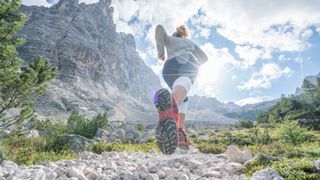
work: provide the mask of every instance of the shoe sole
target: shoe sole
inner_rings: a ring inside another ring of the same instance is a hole
[[[173,153],[174,153],[177,148],[178,143],[177,130],[177,125],[175,120],[171,118],[167,117],[164,118],[164,119],[158,122],[156,129],[156,137],[157,145],[162,153],[165,154],[169,155]],[[156,106],[160,111],[164,112],[171,107],[171,105],[172,101],[170,92],[166,89],[161,89],[156,93],[155,102]]]

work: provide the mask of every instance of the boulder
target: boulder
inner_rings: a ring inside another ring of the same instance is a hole
[[[316,170],[317,169],[319,172],[320,170],[320,160],[316,160],[313,164]]]
[[[251,180],[284,180],[284,178],[283,177],[279,175],[279,173],[274,170],[270,168],[266,168],[268,169],[265,169],[258,171],[254,173]]]
[[[228,160],[233,162],[237,162],[241,164],[245,163],[247,161],[252,159],[252,155],[251,150],[247,150],[241,151],[238,147],[234,145],[230,145],[227,149],[225,153],[226,153]]]
[[[89,149],[93,141],[85,137],[79,135],[73,134],[64,134],[59,137],[58,140],[64,143],[71,149],[76,152],[80,152]]]

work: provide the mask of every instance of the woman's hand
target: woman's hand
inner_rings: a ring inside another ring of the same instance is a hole
[[[165,60],[165,56],[163,55],[158,58],[163,61]]]

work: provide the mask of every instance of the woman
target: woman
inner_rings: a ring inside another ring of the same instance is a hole
[[[162,73],[165,81],[171,90],[171,94],[167,89],[161,89],[154,95],[154,102],[159,114],[159,120],[156,131],[157,144],[162,152],[165,154],[172,154],[178,146],[183,149],[189,149],[189,143],[187,139],[187,134],[184,126],[184,122],[187,110],[188,100],[187,95],[192,85],[196,78],[198,71],[198,67],[202,64],[207,61],[207,55],[195,44],[191,40],[187,39],[188,35],[188,31],[186,27],[182,25],[178,27],[171,37],[169,36],[162,25],[157,25],[155,32],[155,36],[158,54],[158,58],[163,61],[166,59],[165,52],[165,48],[167,53],[167,59],[164,65]]]

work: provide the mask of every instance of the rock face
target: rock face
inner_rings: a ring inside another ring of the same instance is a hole
[[[50,60],[57,68],[57,74],[56,79],[50,82],[47,93],[45,97],[39,98],[39,102],[36,106],[37,111],[40,115],[49,116],[62,116],[67,112],[73,110],[77,110],[88,115],[94,115],[99,112],[104,112],[109,111],[110,116],[117,120],[125,120],[129,116],[132,121],[151,118],[155,118],[155,111],[152,105],[153,93],[160,87],[160,83],[159,79],[148,66],[146,66],[136,50],[134,37],[130,34],[118,33],[115,30],[115,25],[113,21],[113,7],[110,7],[111,0],[102,0],[95,4],[91,4],[87,5],[83,3],[79,4],[78,0],[60,0],[57,4],[49,8],[30,6],[23,6],[22,11],[28,16],[29,20],[24,28],[18,33],[18,37],[22,37],[28,40],[26,44],[18,48],[19,53],[22,59],[26,61],[30,61],[37,56],[42,56]],[[140,118],[142,114],[144,118]]]
[[[9,179],[90,179],[131,179],[129,180],[138,179],[185,179],[189,180],[198,179],[225,179],[240,180],[248,179],[241,175],[241,164],[229,162],[224,158],[224,155],[200,154],[195,148],[190,151],[186,152],[177,152],[170,156],[159,154],[154,151],[147,153],[115,152],[104,152],[100,155],[89,152],[81,152],[78,159],[72,160],[61,160],[54,163],[50,162],[47,162],[40,165],[30,166],[20,166],[8,161],[4,161],[0,166],[0,178],[3,177]]]

